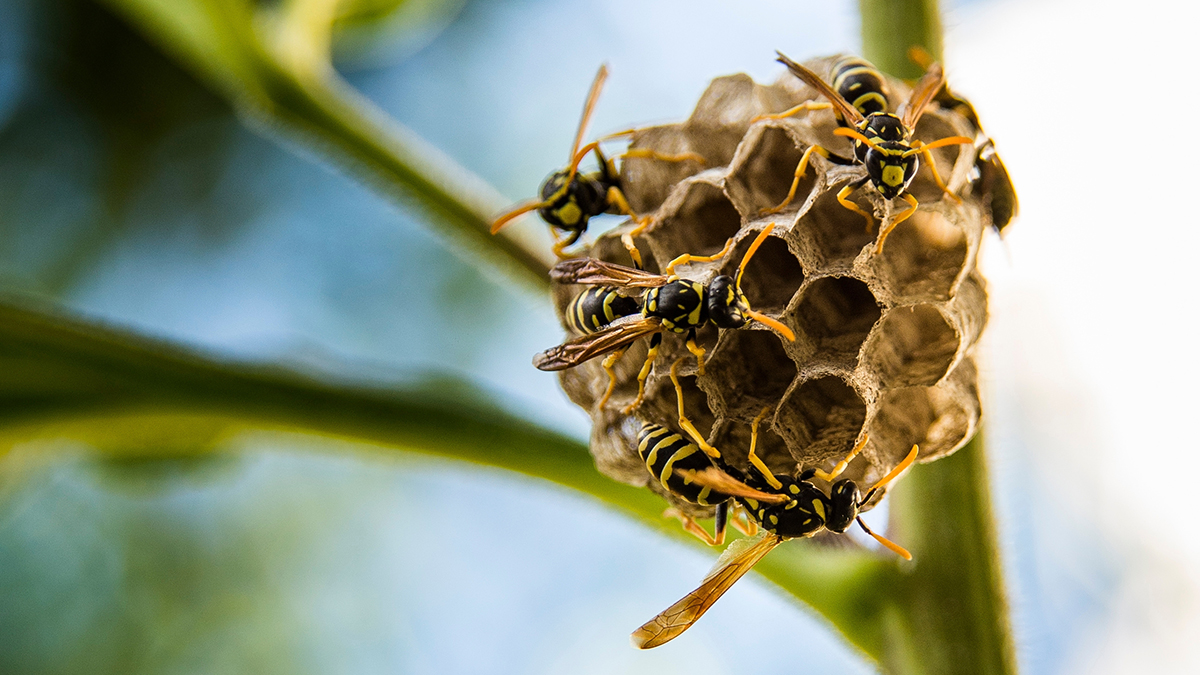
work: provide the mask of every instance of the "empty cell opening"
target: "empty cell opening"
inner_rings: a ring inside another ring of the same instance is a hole
[[[751,418],[746,420],[729,420],[721,424],[713,440],[713,446],[719,449],[727,462],[744,473],[758,475],[757,471],[750,468],[748,457],[751,434]],[[794,474],[797,465],[789,452],[784,439],[771,429],[771,419],[769,415],[759,425],[756,453],[775,474]]]
[[[889,388],[915,386],[931,386],[944,377],[954,360],[959,344],[958,337],[943,315],[932,306],[919,306],[894,308],[884,317],[869,353],[873,362],[873,370],[878,373],[881,386]]]
[[[694,182],[687,186],[687,192],[682,204],[675,213],[667,215],[661,222],[654,226],[651,235],[666,250],[697,255],[712,255],[720,251],[732,237],[736,235],[741,226],[741,216],[730,200],[720,188],[704,182]]]
[[[801,219],[798,226],[812,241],[815,255],[823,265],[839,261],[852,261],[866,245],[874,242],[879,223],[877,218],[873,218],[874,222],[872,229],[867,230],[865,219],[860,215],[844,207],[837,201],[836,195],[843,187],[835,185],[820,196],[809,211]],[[868,213],[873,213],[874,207],[865,196],[868,188],[864,187],[855,191],[849,198]]]
[[[879,275],[895,296],[911,301],[942,301],[950,298],[951,292],[967,258],[967,241],[964,233],[939,212],[920,211],[895,228],[889,236],[881,254],[876,257]]]
[[[799,261],[790,251],[785,241],[778,237],[768,236],[748,263],[741,282],[741,287],[754,310],[770,314],[777,314],[782,312],[803,282],[805,277]],[[741,240],[722,269],[722,273],[736,278],[738,267],[757,234],[753,233]]]
[[[711,165],[693,160],[674,161],[653,157],[637,157],[620,158],[620,174],[622,190],[633,209],[640,214],[652,212],[664,202],[675,185],[680,181],[702,171]],[[666,155],[680,155],[694,151],[681,125],[665,125],[641,129],[635,133],[629,146],[629,150],[647,150]]]
[[[737,415],[751,419],[766,405],[774,405],[781,398],[797,372],[796,366],[788,357],[781,342],[782,338],[767,330],[727,331],[719,348],[706,367],[707,374],[723,399],[726,415]]]
[[[763,127],[751,150],[743,156],[743,161],[733,169],[727,180],[734,185],[750,211],[747,215],[753,217],[763,210],[775,207],[784,200],[793,181],[795,171],[804,152],[784,129],[776,127]],[[815,170],[811,165],[801,180],[788,210],[793,212],[805,203],[815,183]]]
[[[776,417],[775,429],[785,438],[796,461],[806,468],[818,465],[829,459],[840,460],[852,447],[866,419],[866,406],[855,390],[837,376],[824,376],[807,381],[795,388],[782,402]]]
[[[874,296],[863,281],[849,277],[826,277],[815,281],[806,288],[797,307],[796,316],[799,329],[809,336],[822,350],[840,357],[853,357],[858,354],[863,342],[882,314]]]
[[[927,388],[920,386],[889,391],[882,399],[879,411],[872,419],[869,429],[873,444],[881,455],[891,459],[893,463],[900,461],[915,443],[921,446],[921,459],[930,454],[926,442],[927,432],[936,419]]]

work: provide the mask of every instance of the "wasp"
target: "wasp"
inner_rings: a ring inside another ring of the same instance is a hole
[[[543,371],[558,371],[573,367],[603,354],[608,354],[604,366],[609,376],[609,385],[600,403],[601,407],[607,402],[617,382],[613,366],[632,342],[651,334],[650,347],[644,364],[638,375],[638,394],[634,402],[624,410],[626,415],[639,405],[644,397],[645,385],[665,332],[686,334],[686,347],[696,357],[699,371],[703,373],[705,349],[696,343],[696,332],[710,322],[721,328],[741,328],[751,319],[776,330],[790,341],[796,339],[792,330],[777,320],[753,310],[740,286],[745,267],[774,227],[772,223],[761,231],[743,257],[736,276],[718,275],[707,285],[679,277],[675,272],[675,267],[694,262],[710,262],[724,256],[734,244],[731,239],[718,254],[708,256],[680,255],[667,266],[665,276],[589,258],[561,261],[550,271],[551,278],[558,282],[626,288],[645,288],[639,314],[619,318],[603,328],[539,353],[533,360],[534,366]]]
[[[748,498],[764,503],[780,503],[787,500],[785,496],[757,490],[740,482],[725,472],[723,459],[719,451],[705,441],[685,414],[683,394],[677,373],[682,357],[671,366],[670,375],[677,396],[680,427],[686,429],[692,441],[664,426],[644,421],[638,435],[638,452],[649,473],[668,492],[689,503],[715,507],[714,535],[710,535],[689,516],[674,508],[668,509],[663,516],[677,518],[682,521],[684,529],[712,547],[724,543],[726,526],[731,508],[737,508],[735,497]],[[704,472],[724,474],[726,478],[719,490],[692,480],[693,473]],[[735,527],[748,536],[753,536],[757,531],[757,525],[745,515],[745,511],[740,508],[732,521]],[[756,459],[752,442],[750,453]]]
[[[902,198],[909,206],[881,230],[874,253],[881,252],[887,237],[893,229],[916,212],[919,203],[907,190],[919,168],[918,155],[924,155],[938,186],[957,201],[958,197],[950,193],[938,173],[930,150],[955,144],[973,144],[974,140],[959,136],[946,137],[930,143],[912,139],[915,126],[934,96],[944,86],[944,72],[939,64],[932,63],[914,89],[901,115],[889,113],[879,104],[886,101],[882,76],[865,61],[858,59],[840,61],[834,75],[841,91],[828,84],[812,71],[777,52],[779,62],[787,66],[791,72],[826,98],[833,107],[841,125],[833,133],[853,140],[854,159],[841,157],[818,145],[809,146],[797,166],[792,184],[784,201],[775,207],[765,210],[764,214],[779,212],[790,203],[814,153],[836,164],[861,164],[868,170],[865,177],[847,184],[837,195],[837,200],[844,207],[864,217],[868,230],[874,226],[873,216],[848,199],[854,191],[868,183],[886,199]],[[861,109],[846,100],[848,95],[854,95]]]
[[[734,497],[763,530],[758,538],[741,540],[728,548],[715,567],[696,589],[637,629],[631,636],[634,646],[644,650],[659,646],[680,635],[692,625],[739,579],[775,547],[789,539],[813,536],[823,530],[844,533],[855,522],[882,545],[907,560],[913,559],[908,551],[869,529],[859,515],[860,510],[882,489],[904,472],[916,459],[920,449],[915,445],[903,461],[862,495],[855,481],[837,478],[865,446],[867,439],[866,433],[846,457],[828,473],[812,467],[796,477],[771,472],[755,453],[759,422],[770,412],[769,406],[751,423],[750,466],[758,475],[749,475],[742,479],[733,467],[724,466],[682,472],[690,484],[705,486],[715,492],[724,490],[759,489],[776,497],[784,497],[769,502],[750,496]],[[832,486],[828,495],[810,481],[814,476],[831,482]]]
[[[642,258],[633,241],[650,223],[649,216],[639,216],[633,212],[622,191],[615,158],[648,157],[666,161],[693,161],[703,164],[705,158],[695,153],[668,155],[645,149],[631,149],[613,158],[606,158],[600,146],[605,141],[634,134],[635,129],[618,132],[581,146],[589,122],[608,74],[607,66],[601,64],[587,98],[566,167],[551,174],[542,184],[539,190],[540,199],[527,201],[496,217],[491,226],[491,233],[495,234],[508,222],[525,213],[536,210],[550,226],[555,240],[553,251],[560,259],[569,257],[562,250],[576,243],[586,230],[590,218],[606,213],[622,214],[631,218],[638,224],[635,228],[621,237],[637,269],[642,269]],[[591,153],[595,154],[599,167],[595,173],[580,173],[579,164]],[[559,236],[560,231],[566,234],[565,239]]]
[[[1019,213],[1019,205],[1013,184],[1005,165],[996,151],[994,142],[983,130],[977,112],[970,102],[951,91],[944,83],[933,99],[941,108],[956,112],[964,117],[977,130],[974,145],[976,153],[975,169],[978,174],[977,181],[981,187],[984,203],[990,212],[992,228],[1001,236],[1004,230]],[[909,49],[909,56],[912,61],[927,69],[933,61],[932,55],[918,45]]]

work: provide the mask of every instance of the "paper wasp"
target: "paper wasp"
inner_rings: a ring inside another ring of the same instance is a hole
[[[992,227],[999,235],[1019,213],[1019,205],[1015,190],[1005,165],[996,151],[994,142],[983,130],[977,112],[970,102],[951,91],[944,83],[933,99],[941,108],[959,113],[976,129],[975,149],[976,153],[975,168],[978,173],[977,183],[981,187],[983,200],[990,212]],[[909,58],[921,67],[928,69],[933,61],[932,55],[918,45],[909,49]]]
[[[619,318],[604,328],[542,352],[534,357],[533,364],[542,371],[558,371],[573,367],[604,354],[609,354],[603,365],[609,376],[609,386],[599,404],[603,408],[616,384],[614,365],[630,344],[642,337],[651,335],[650,348],[643,366],[638,375],[638,396],[625,410],[626,415],[638,406],[644,398],[645,381],[649,374],[665,332],[686,333],[686,347],[697,359],[699,372],[703,373],[704,348],[696,343],[696,331],[711,322],[721,328],[741,328],[751,319],[775,330],[792,342],[795,334],[784,324],[752,309],[740,285],[746,265],[774,227],[774,222],[761,231],[745,254],[739,266],[736,278],[719,274],[706,285],[679,277],[674,271],[677,266],[693,262],[710,262],[724,256],[734,243],[731,239],[722,251],[712,256],[680,255],[667,266],[665,276],[589,258],[562,261],[550,271],[551,278],[561,283],[609,286],[619,288],[644,288],[640,315]]]
[[[632,239],[649,225],[650,217],[634,214],[624,195],[615,163],[616,158],[648,157],[666,161],[693,161],[704,163],[704,158],[695,153],[668,155],[644,149],[631,149],[614,158],[606,158],[601,149],[601,142],[635,133],[634,129],[619,132],[581,146],[588,125],[608,73],[606,66],[601,64],[587,98],[566,167],[553,173],[544,181],[539,190],[540,198],[523,203],[498,216],[491,225],[491,233],[496,234],[508,221],[535,209],[550,226],[555,240],[553,251],[560,258],[566,258],[563,249],[577,242],[586,230],[590,218],[605,213],[627,215],[638,224],[634,229],[621,237],[637,269],[642,269],[642,259]],[[589,153],[594,153],[600,169],[593,173],[579,173],[579,165]],[[566,234],[566,239],[560,239],[559,230]]]
[[[944,86],[944,74],[939,64],[933,63],[915,87],[902,113],[898,115],[884,111],[862,112],[875,108],[883,94],[882,90],[866,93],[877,94],[866,98],[855,98],[864,104],[862,111],[850,103],[845,96],[812,71],[777,51],[779,62],[787,66],[793,74],[815,89],[831,103],[842,125],[833,134],[853,139],[854,159],[835,155],[819,145],[809,146],[796,168],[790,190],[782,203],[762,213],[777,213],[790,203],[814,153],[838,164],[859,163],[867,169],[867,176],[846,185],[837,195],[838,203],[865,218],[869,230],[874,224],[873,216],[847,198],[858,188],[869,183],[887,200],[900,197],[910,205],[881,230],[875,249],[879,253],[891,231],[916,212],[919,203],[907,190],[919,167],[918,155],[925,155],[937,185],[954,199],[959,198],[949,192],[938,173],[930,150],[956,144],[972,144],[974,140],[959,136],[946,137],[928,144],[912,139],[915,126],[935,94]],[[864,61],[856,60],[844,70],[857,70],[856,78],[842,77],[843,90],[849,92],[851,85],[864,85],[868,82],[859,76],[864,69],[874,70]],[[883,78],[875,77],[880,84]]]
[[[894,480],[915,461],[920,449],[915,444],[906,458],[862,496],[856,483],[849,479],[835,480],[865,446],[868,439],[865,434],[846,457],[829,472],[811,468],[795,477],[772,473],[755,453],[759,422],[772,410],[768,406],[752,423],[749,458],[752,470],[744,479],[734,468],[723,465],[719,458],[709,458],[715,466],[698,472],[694,470],[682,472],[689,483],[718,491],[743,488],[758,489],[784,499],[766,502],[747,495],[734,497],[764,530],[759,537],[741,540],[730,546],[698,588],[636,630],[631,636],[634,646],[644,650],[659,646],[680,635],[692,625],[737,581],[768,553],[785,540],[812,536],[823,530],[845,533],[855,521],[882,545],[909,561],[912,556],[903,548],[869,529],[859,515],[859,511],[877,492]],[[828,496],[809,480],[815,476],[833,483]],[[703,441],[697,433],[693,435],[698,444]]]

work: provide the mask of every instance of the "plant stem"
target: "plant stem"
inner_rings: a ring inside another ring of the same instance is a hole
[[[895,76],[908,79],[916,79],[922,75],[923,69],[908,57],[908,49],[913,46],[922,46],[936,59],[942,59],[942,30],[937,0],[859,0],[863,49],[863,56],[875,64],[880,69]]]

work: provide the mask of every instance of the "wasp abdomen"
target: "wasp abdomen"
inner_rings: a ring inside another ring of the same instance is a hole
[[[832,81],[834,89],[848,102],[865,116],[880,112],[887,112],[888,105],[883,78],[877,69],[867,61],[857,57],[849,56],[841,59],[834,65]]]
[[[589,288],[571,300],[567,308],[565,317],[571,329],[582,334],[590,334],[603,328],[618,318],[635,314],[640,311],[636,299],[620,295],[616,288],[604,286]]]
[[[687,501],[702,505],[715,505],[728,501],[730,497],[708,487],[689,482],[680,472],[701,471],[713,466],[712,461],[693,443],[688,442],[679,434],[657,424],[643,423],[638,438],[638,452],[651,475],[669,492]]]

